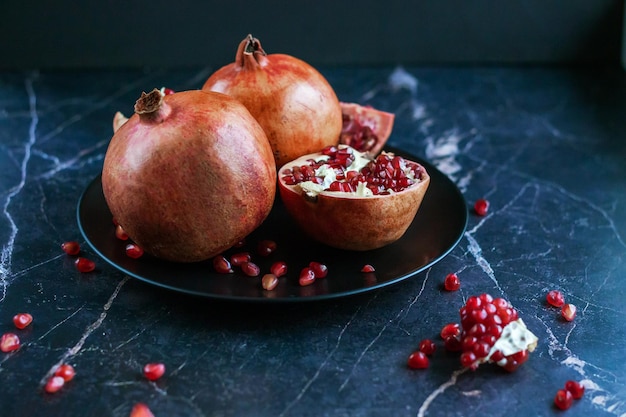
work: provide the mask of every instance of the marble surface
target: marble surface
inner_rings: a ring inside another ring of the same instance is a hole
[[[111,117],[117,109],[129,113],[140,91],[165,86],[178,90],[198,88],[213,69],[28,72],[0,72],[0,333],[15,332],[23,340],[20,351],[0,355],[0,403],[2,416],[127,416],[134,402],[146,402],[156,416],[463,416],[475,415],[546,416],[561,414],[551,405],[555,393],[568,379],[583,380],[587,394],[565,413],[571,416],[626,416],[626,308],[626,78],[620,69],[516,68],[330,68],[322,69],[342,100],[366,103],[396,113],[396,124],[390,144],[429,160],[457,184],[469,204],[483,196],[492,203],[486,218],[470,214],[468,227],[458,246],[445,259],[410,280],[370,293],[322,302],[282,305],[221,302],[169,292],[126,276],[103,261],[82,240],[76,221],[76,204],[84,188],[100,171],[111,132]],[[456,355],[445,352],[437,335],[443,324],[458,320],[458,310],[468,296],[485,292],[508,298],[541,341],[525,365],[512,375],[488,366],[473,372],[462,372]],[[81,275],[60,248],[61,242],[77,239],[83,243],[83,254],[97,262],[96,272]],[[426,336],[439,343],[428,370],[409,370],[406,358]],[[57,394],[45,394],[41,387],[58,363],[73,364],[77,376]],[[575,322],[565,322],[543,300],[550,289],[559,289],[579,310]],[[140,373],[144,363],[165,362],[167,374],[157,382],[147,382]],[[458,273],[463,287],[457,292],[442,292],[443,277],[450,272]],[[11,319],[19,311],[33,314],[34,324],[23,330],[14,329]]]

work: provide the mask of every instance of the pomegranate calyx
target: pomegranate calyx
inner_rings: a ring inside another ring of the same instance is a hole
[[[170,113],[171,109],[164,101],[165,95],[163,91],[155,88],[150,93],[142,92],[141,97],[135,102],[134,109],[135,113],[139,115],[141,120],[151,123],[160,123],[164,121]]]
[[[115,133],[123,125],[128,121],[128,119],[122,112],[118,111],[114,115],[112,124],[113,126],[113,132]]]
[[[245,39],[241,41],[238,47],[235,59],[237,66],[251,70],[255,70],[264,67],[267,63],[266,53],[263,49],[260,40],[249,34]]]

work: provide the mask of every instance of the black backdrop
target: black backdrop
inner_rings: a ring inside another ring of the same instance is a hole
[[[383,0],[231,1],[171,0],[106,0],[94,1],[58,0],[54,1],[2,0],[0,7],[0,69],[102,67],[220,65],[232,61],[238,42],[250,33],[259,38],[268,53],[283,52],[297,56],[315,65],[378,64],[534,63],[619,63],[622,34],[623,0],[617,0]]]

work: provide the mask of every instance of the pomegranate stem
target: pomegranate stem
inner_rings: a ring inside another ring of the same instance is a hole
[[[252,70],[259,69],[265,66],[268,62],[266,53],[263,49],[260,41],[249,34],[245,39],[241,41],[238,47],[235,60],[237,66]]]

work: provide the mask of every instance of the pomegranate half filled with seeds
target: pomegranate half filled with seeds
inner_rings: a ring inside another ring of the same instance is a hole
[[[346,145],[325,147],[321,152],[303,156],[283,166],[279,171],[279,189],[282,200],[287,210],[305,232],[315,239],[332,247],[351,250],[369,250],[379,248],[392,243],[401,237],[413,221],[430,182],[430,177],[422,165],[391,153],[382,153],[374,159]]]
[[[135,105],[135,114],[125,122],[118,125],[106,153],[102,175],[102,186],[106,201],[113,216],[132,240],[147,253],[166,260],[181,262],[199,261],[211,258],[240,241],[263,222],[272,208],[276,190],[276,170],[270,145],[262,128],[243,105],[227,95],[197,90],[168,94],[156,89],[149,94],[143,93]]]

